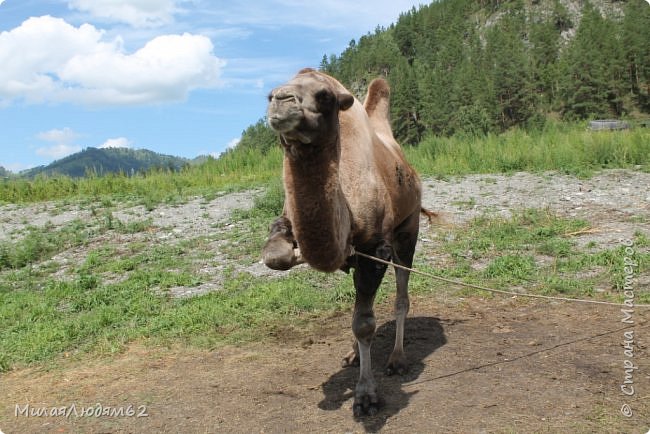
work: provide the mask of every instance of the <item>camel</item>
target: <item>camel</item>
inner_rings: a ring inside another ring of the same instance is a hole
[[[351,352],[343,360],[348,365],[360,364],[360,375],[355,390],[353,409],[355,417],[377,414],[379,404],[376,383],[371,370],[370,348],[376,327],[373,305],[375,295],[388,266],[354,254],[360,252],[411,267],[419,229],[420,212],[428,212],[421,207],[421,184],[418,176],[406,160],[400,146],[393,136],[389,119],[390,90],[387,82],[381,78],[371,81],[363,106],[336,78],[306,67],[284,85],[276,88],[270,93],[267,118],[269,124],[279,135],[284,154],[283,175],[285,198],[283,213],[271,226],[269,237],[262,251],[263,262],[272,269],[287,270],[303,261],[323,272],[354,269],[353,278],[356,294],[352,324],[355,343]],[[395,302],[396,334],[394,348],[388,360],[386,371],[388,375],[406,373],[407,365],[403,344],[405,319],[409,310],[408,282],[410,272],[396,268],[397,297]]]

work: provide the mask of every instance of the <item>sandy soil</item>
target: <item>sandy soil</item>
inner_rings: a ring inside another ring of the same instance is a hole
[[[286,333],[262,344],[205,351],[174,349],[150,349],[135,345],[127,352],[109,360],[73,361],[49,372],[32,368],[4,376],[0,426],[6,433],[111,432],[397,432],[409,433],[556,432],[609,432],[646,433],[650,427],[650,359],[647,352],[650,339],[650,311],[635,313],[635,342],[633,383],[635,396],[624,396],[619,389],[625,378],[621,315],[617,308],[531,302],[508,299],[472,299],[452,303],[416,297],[406,329],[406,349],[411,367],[405,377],[386,377],[381,370],[393,345],[394,327],[387,304],[378,308],[379,326],[373,349],[375,371],[384,405],[378,416],[354,420],[351,408],[358,368],[340,368],[340,357],[347,352],[352,338],[347,315],[327,318],[309,334]],[[126,409],[131,405],[136,414],[132,417],[44,417],[21,415],[27,404],[33,409],[75,405],[79,414],[82,407]],[[634,412],[628,419],[619,412],[626,403]],[[135,417],[142,411],[147,417]]]

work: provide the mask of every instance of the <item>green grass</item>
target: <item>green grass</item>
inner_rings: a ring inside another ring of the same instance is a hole
[[[416,147],[409,147],[405,150],[408,159],[421,174],[434,176],[449,175],[459,175],[471,173],[497,173],[523,171],[535,172],[553,170],[580,176],[589,176],[595,171],[605,168],[632,168],[639,165],[646,171],[650,169],[650,130],[641,128],[624,131],[602,131],[596,132],[587,130],[584,124],[563,124],[549,123],[543,130],[530,132],[519,129],[514,129],[500,135],[475,136],[433,137],[426,139]]]
[[[40,228],[28,226],[24,237],[21,241],[16,243],[6,242],[0,242],[0,270],[7,268],[22,268],[42,260],[46,259],[63,250],[86,243],[90,235],[90,231],[85,223],[80,220],[74,220],[62,229],[54,231],[50,224]]]
[[[138,239],[126,244],[108,244],[91,249],[82,261],[62,271],[57,264],[46,265],[53,252],[122,230],[120,224],[84,229],[78,221],[51,234],[52,239],[32,228],[25,239],[10,246],[9,251],[20,251],[40,237],[46,237],[45,248],[33,249],[36,253],[24,264],[16,262],[0,273],[0,336],[0,371],[31,364],[47,363],[63,353],[84,355],[89,353],[103,355],[122,351],[129,342],[138,341],[159,345],[181,344],[209,348],[228,343],[238,343],[271,338],[289,328],[305,329],[315,318],[350,308],[354,297],[352,278],[342,273],[325,274],[306,269],[277,278],[257,277],[236,268],[256,261],[269,224],[281,208],[282,190],[276,185],[256,201],[254,209],[238,212],[239,225],[227,237],[221,232],[212,236],[169,244]],[[479,217],[463,227],[438,230],[436,246],[423,242],[423,250],[416,258],[416,267],[424,271],[490,287],[522,290],[526,292],[621,301],[624,247],[601,250],[580,246],[568,234],[587,227],[584,220],[560,218],[547,210],[523,210],[509,219],[487,216]],[[212,243],[219,238],[231,264],[224,273],[221,290],[187,299],[172,298],[167,290],[176,287],[193,287],[201,284],[209,278],[197,270],[202,265],[218,265],[221,260],[214,257]],[[487,295],[480,291],[458,288],[415,275],[411,278],[411,292],[415,294]],[[639,232],[634,238],[639,276],[650,268],[649,239]],[[381,285],[377,303],[382,303],[394,291],[395,277],[389,272]],[[649,303],[650,295],[646,291],[638,291],[636,303]],[[436,257],[446,257],[445,263],[434,268],[431,264]],[[608,288],[605,292],[595,293],[595,286]],[[146,222],[137,227],[147,228]]]
[[[275,179],[269,183],[264,194],[255,198],[253,206],[250,210],[234,210],[231,220],[241,222],[229,233],[222,233],[222,237],[227,238],[230,242],[222,249],[228,258],[234,260],[259,256],[261,250],[268,234],[269,225],[283,212],[284,194],[283,187],[280,179]]]
[[[68,236],[80,223],[75,222],[57,231],[29,229],[35,238],[48,237],[54,240],[24,264],[11,260],[0,276],[0,346],[4,350],[0,356],[0,371],[31,364],[48,362],[61,354],[109,354],[121,351],[130,341],[139,340],[161,345],[179,343],[208,348],[222,344],[263,339],[291,325],[304,325],[315,315],[323,315],[349,306],[354,296],[350,276],[341,273],[325,274],[307,270],[276,279],[260,278],[229,268],[224,272],[222,289],[206,295],[185,299],[171,298],[168,288],[199,286],[207,277],[196,269],[205,264],[220,265],[210,244],[223,234],[169,244],[137,239],[127,244],[107,244],[90,250],[78,264],[63,270],[58,265],[46,266],[54,254],[75,245]],[[256,201],[253,210],[239,212],[242,229],[222,241],[229,245],[235,259],[250,263],[256,261],[270,220],[282,206],[281,190],[277,185]],[[115,221],[96,229],[78,231],[84,244],[99,234],[105,239],[125,226]],[[18,242],[5,245],[7,252],[17,251],[33,243],[29,235]],[[253,247],[242,249],[243,236]],[[379,299],[385,298],[386,289],[382,289]]]
[[[61,228],[55,229],[50,223],[40,227],[28,226],[23,237],[17,242],[0,241],[0,272],[4,269],[21,269],[50,258],[59,253],[68,249],[86,244],[94,237],[110,230],[120,233],[131,234],[145,231],[152,226],[152,219],[124,223],[113,215],[109,210],[97,216],[94,221],[86,223],[79,219],[75,219]]]
[[[266,336],[275,328],[291,323],[299,323],[310,314],[338,309],[344,302],[349,304],[344,287],[350,284],[344,275],[326,275],[307,270],[299,276],[272,280],[254,277],[245,273],[232,273],[226,278],[223,289],[204,296],[178,300],[169,297],[164,290],[177,286],[194,286],[200,283],[194,273],[183,270],[169,270],[169,265],[185,268],[183,253],[166,252],[142,253],[135,260],[137,268],[126,268],[130,273],[127,279],[113,284],[104,284],[101,270],[120,269],[122,264],[98,262],[93,255],[67,279],[45,278],[41,289],[0,291],[0,321],[3,325],[0,341],[3,351],[0,368],[46,361],[63,352],[88,352],[113,353],[121,350],[127,343],[137,339],[144,339],[160,344],[176,341],[208,347],[221,343],[250,341]]]
[[[425,256],[446,254],[448,258],[444,267],[432,269],[423,258],[417,266],[435,274],[498,289],[517,288],[525,292],[550,295],[555,294],[577,298],[596,298],[619,302],[623,300],[624,265],[625,249],[623,245],[612,248],[595,250],[593,243],[580,248],[572,234],[588,227],[588,223],[581,219],[562,218],[547,210],[527,209],[507,218],[482,216],[471,221],[466,227],[454,229],[450,234],[441,234],[444,239],[451,239],[434,248],[425,246]],[[647,237],[640,232],[635,234],[634,241],[636,247],[634,260],[640,264],[635,272],[637,276],[650,271],[650,256]],[[636,303],[650,303],[650,292],[638,291]],[[418,282],[417,286],[422,290],[438,290],[443,284],[431,285],[427,282]],[[595,287],[601,288],[602,292],[596,296]]]

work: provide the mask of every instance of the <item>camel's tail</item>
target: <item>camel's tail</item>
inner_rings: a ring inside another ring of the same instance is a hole
[[[366,98],[365,97],[364,107],[372,125],[376,131],[385,134],[389,137],[393,137],[390,122],[390,88],[386,80],[382,78],[377,78],[372,81],[369,86]]]
[[[445,221],[443,217],[440,213],[429,210],[423,207],[421,207],[420,213],[427,217],[429,223],[432,224],[441,224]]]

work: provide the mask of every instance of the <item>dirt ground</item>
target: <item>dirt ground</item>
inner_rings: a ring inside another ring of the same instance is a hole
[[[52,370],[29,369],[10,373],[2,379],[0,427],[5,433],[220,432],[405,432],[475,433],[510,432],[609,432],[646,433],[650,427],[650,359],[647,352],[650,339],[650,310],[634,312],[635,324],[627,327],[634,332],[634,357],[630,359],[623,353],[624,329],[618,307],[531,301],[510,298],[449,300],[416,297],[406,327],[406,347],[411,371],[403,377],[386,377],[381,370],[393,345],[394,327],[388,302],[378,306],[378,332],[373,348],[374,369],[384,406],[377,416],[354,420],[351,408],[358,368],[340,368],[340,358],[348,351],[352,339],[349,314],[328,318],[308,333],[289,332],[264,343],[206,351],[175,349],[151,349],[138,345],[110,360],[70,361]],[[101,405],[104,411],[123,409],[125,416],[26,416],[26,404],[33,413],[40,408],[76,407],[78,415],[84,407]],[[632,369],[633,396],[622,395],[620,387],[625,380],[624,360],[632,360],[637,369]],[[632,417],[624,417],[620,410],[625,403],[632,411]],[[126,417],[129,404],[136,415]]]
[[[286,330],[255,344],[206,350],[151,347],[140,343],[109,359],[61,359],[52,367],[21,369],[0,375],[0,433],[14,433],[271,432],[356,432],[453,433],[576,432],[647,433],[650,428],[650,309],[635,309],[631,326],[621,322],[623,315],[617,306],[584,305],[498,297],[489,299],[440,295],[413,297],[406,327],[405,349],[412,369],[405,377],[386,377],[382,369],[392,348],[394,332],[390,300],[377,306],[378,330],[373,347],[373,365],[384,407],[377,416],[354,420],[351,407],[359,368],[341,368],[341,360],[352,344],[350,312],[323,319],[308,331]],[[650,235],[650,174],[628,171],[605,171],[586,181],[559,174],[474,175],[456,179],[424,181],[424,205],[444,213],[452,225],[487,212],[504,216],[522,208],[548,208],[562,215],[587,219],[598,231],[581,238],[579,242],[595,242],[602,248],[615,247],[638,231]],[[184,206],[160,208],[148,214],[143,207],[121,211],[120,219],[152,217],[155,225],[169,229],[166,240],[179,240],[209,231],[213,221],[228,219],[229,209],[225,197],[204,203],[198,198]],[[80,208],[53,213],[54,205],[1,207],[0,231],[9,239],[19,239],[27,223],[61,225],[88,212]],[[231,206],[250,206],[254,194],[234,195]],[[637,276],[638,290],[648,291],[648,276]],[[83,252],[63,252],[74,262]],[[52,410],[70,412],[69,417],[49,415]],[[621,385],[635,389],[631,397],[622,393]],[[426,231],[420,243],[435,242]],[[634,354],[623,352],[626,338]],[[87,407],[92,407],[93,416],[85,416]],[[211,219],[196,217],[207,212]]]

